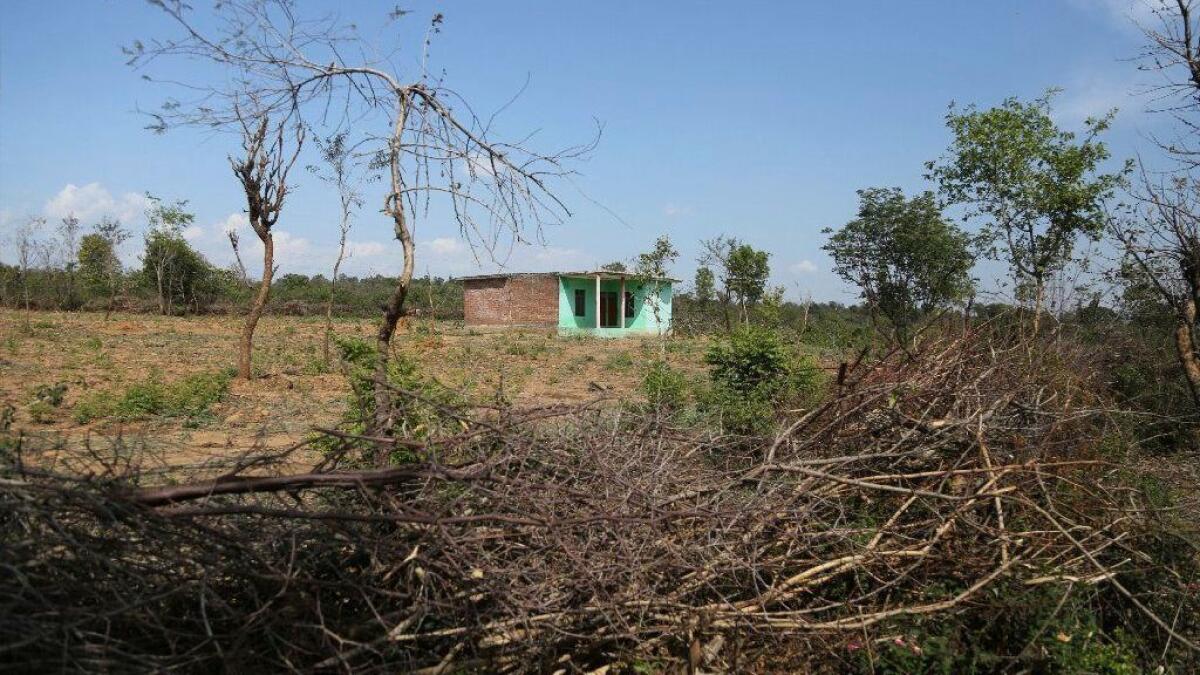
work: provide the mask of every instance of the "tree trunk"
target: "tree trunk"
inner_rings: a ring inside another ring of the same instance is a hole
[[[339,272],[345,253],[347,220],[348,216],[343,214],[342,228],[338,254],[333,268],[326,309],[325,333],[323,343],[323,357],[326,368],[331,365],[330,343],[333,331],[332,326],[332,314],[335,296],[335,289]]]
[[[384,211],[393,218],[395,236],[402,246],[403,254],[403,268],[395,289],[384,308],[384,313],[377,337],[377,346],[374,389],[373,394],[375,406],[372,432],[378,436],[390,435],[393,425],[392,408],[388,377],[390,354],[390,345],[397,323],[404,312],[404,304],[414,271],[414,242],[406,221],[401,161],[402,151],[402,138],[406,123],[409,102],[406,94],[399,93],[398,107],[389,146],[390,192],[386,198]],[[378,445],[374,462],[382,465],[386,460],[387,446]]]
[[[238,363],[238,378],[249,380],[251,376],[253,335],[258,322],[264,310],[269,298],[274,269],[273,260],[273,235],[269,231],[264,235],[260,235],[264,245],[263,272],[260,286],[245,322],[241,338]]]
[[[397,205],[393,213],[395,224],[395,235],[402,245],[404,258],[402,271],[396,287],[384,309],[384,315],[377,337],[377,357],[375,375],[375,434],[386,435],[392,427],[392,409],[390,391],[387,385],[387,378],[390,355],[390,344],[395,332],[396,326],[404,311],[404,303],[410,286],[414,268],[414,242],[406,223],[402,205]]]
[[[1200,360],[1197,356],[1193,332],[1195,324],[1197,309],[1195,301],[1190,299],[1185,302],[1183,314],[1178,318],[1175,333],[1175,345],[1178,357],[1195,403],[1200,407]]]
[[[164,271],[162,266],[158,265],[155,269],[156,274],[157,288],[160,312],[161,315],[168,315],[168,309],[163,285],[164,281]]]
[[[1039,334],[1040,328],[1040,321],[1045,292],[1045,281],[1039,278],[1036,283],[1034,311],[1032,329],[1032,337],[1036,338]]]

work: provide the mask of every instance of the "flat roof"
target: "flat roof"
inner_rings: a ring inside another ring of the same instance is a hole
[[[454,277],[460,281],[484,280],[534,276],[578,277],[589,278],[594,278],[598,276],[602,279],[642,279],[641,275],[631,272],[620,272],[601,270],[595,271],[553,272],[521,272],[499,273]],[[654,280],[676,282],[681,282],[681,280],[669,277],[660,277]]]

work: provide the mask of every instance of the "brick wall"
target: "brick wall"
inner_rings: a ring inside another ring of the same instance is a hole
[[[516,325],[526,325],[554,327],[558,324],[559,296],[557,274],[540,274],[497,278],[464,280],[464,317],[466,325],[491,326]]]

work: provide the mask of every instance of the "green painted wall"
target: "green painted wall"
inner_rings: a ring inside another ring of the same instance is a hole
[[[633,316],[625,319],[626,328],[596,328],[596,283],[594,277],[560,277],[559,332],[584,332],[605,336],[616,336],[635,333],[656,333],[669,331],[671,323],[672,293],[671,283],[667,280],[655,284],[626,280],[626,291],[633,293]],[[576,289],[582,289],[586,296],[586,315],[579,317],[574,314],[574,298]],[[620,292],[621,281],[609,279],[601,281],[601,292]],[[660,308],[657,317],[654,308],[655,304]],[[659,287],[657,297],[654,297],[655,286]]]

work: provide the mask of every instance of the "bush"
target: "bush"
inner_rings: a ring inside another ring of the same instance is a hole
[[[791,355],[774,331],[755,327],[745,327],[734,332],[724,339],[714,343],[705,354],[705,361],[709,366],[713,380],[731,391],[745,394],[778,392],[784,388],[792,373]]]
[[[126,421],[154,417],[185,417],[189,423],[196,423],[211,415],[211,407],[225,398],[235,372],[232,368],[219,371],[196,373],[170,384],[163,384],[155,374],[145,380],[132,384],[119,397],[110,392],[95,392],[77,403],[74,410],[74,417],[77,422],[84,423],[108,417]]]
[[[714,387],[703,395],[703,402],[710,412],[717,415],[723,428],[742,433],[762,434],[770,431],[777,406],[783,403],[812,398],[819,392],[823,377],[810,357],[798,357],[782,340],[776,331],[751,326],[739,329],[711,346],[704,356],[709,367]]]
[[[460,424],[456,420],[443,414],[445,408],[460,405],[462,401],[456,392],[421,374],[415,361],[404,354],[396,354],[389,360],[388,379],[395,393],[392,435],[399,438],[429,438],[451,426]],[[374,394],[374,370],[376,363],[376,349],[370,342],[358,337],[338,337],[336,344],[349,381],[351,391],[340,428],[350,434],[362,434],[367,431],[375,415],[376,405]],[[344,441],[326,436],[315,438],[315,444],[328,452],[345,448]],[[409,462],[417,459],[411,451],[398,448],[391,453],[391,462]],[[375,446],[363,445],[361,449],[365,451]]]
[[[651,406],[655,408],[676,410],[681,408],[686,402],[687,396],[688,383],[684,374],[673,368],[664,361],[659,360],[652,362],[643,379],[642,386],[644,395]]]

